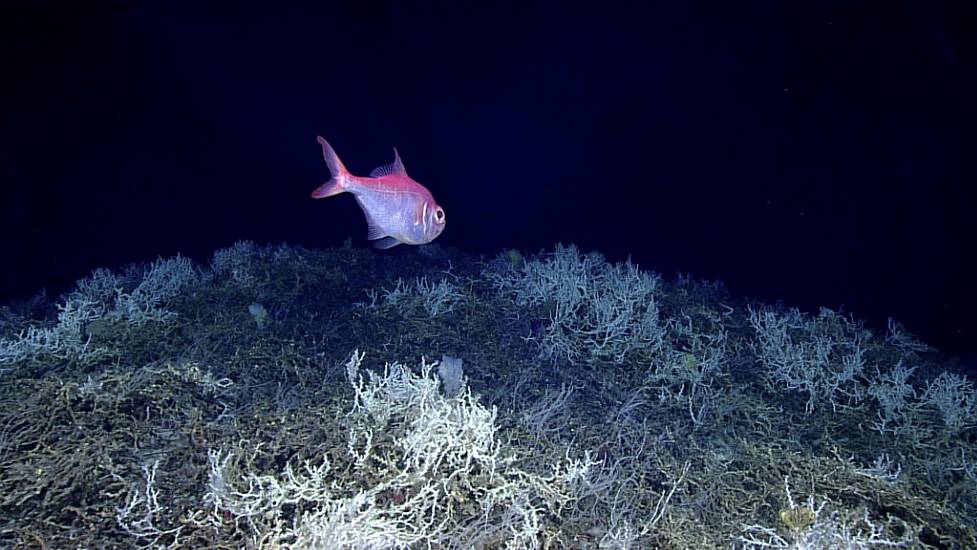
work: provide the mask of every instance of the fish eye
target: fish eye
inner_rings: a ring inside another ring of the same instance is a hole
[[[443,222],[445,217],[444,212],[442,208],[438,207],[435,211],[434,215],[437,222]]]

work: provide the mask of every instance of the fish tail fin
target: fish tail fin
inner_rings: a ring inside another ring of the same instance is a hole
[[[336,153],[326,140],[322,137],[318,135],[317,140],[321,146],[324,160],[327,165],[332,176],[332,178],[315,189],[311,195],[314,198],[324,198],[345,192],[352,177],[341,161]]]

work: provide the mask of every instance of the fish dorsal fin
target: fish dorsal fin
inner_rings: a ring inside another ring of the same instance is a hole
[[[395,158],[392,163],[375,168],[370,174],[370,178],[377,178],[393,174],[397,174],[406,176],[407,174],[398,152],[396,148],[394,148]]]

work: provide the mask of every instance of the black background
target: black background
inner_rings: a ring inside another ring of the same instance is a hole
[[[559,241],[602,251],[613,261],[626,258],[671,277],[677,272],[723,281],[735,293],[812,309],[820,305],[843,309],[881,329],[890,315],[927,341],[959,355],[976,353],[975,171],[975,28],[965,3],[887,2],[757,2],[567,3],[403,2],[227,3],[117,2],[4,4],[0,11],[3,72],[0,93],[1,243],[0,300],[27,298],[44,286],[55,295],[94,268],[181,254],[201,260],[238,239],[319,247],[337,245],[347,236],[364,245],[365,224],[351,196],[315,201],[308,194],[329,176],[314,137],[326,136],[350,170],[361,175],[390,160],[397,145],[409,173],[428,187],[447,212],[448,226],[437,242],[489,255],[507,246],[536,252]]]

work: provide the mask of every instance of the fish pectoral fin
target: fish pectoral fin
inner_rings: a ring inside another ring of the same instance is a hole
[[[392,237],[382,237],[372,243],[373,247],[377,249],[388,249],[396,246],[402,243],[399,241]]]

